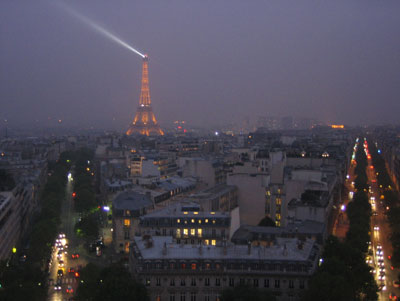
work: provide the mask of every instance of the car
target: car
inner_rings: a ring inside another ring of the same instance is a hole
[[[54,287],[55,292],[56,291],[60,291],[61,289],[61,285],[55,284]]]
[[[377,246],[378,251],[379,250],[383,249],[382,248],[382,247],[379,243]]]
[[[65,238],[65,234],[64,233],[60,233],[59,236],[60,240],[62,238]]]
[[[73,293],[73,288],[69,285],[66,290],[67,293]]]
[[[397,300],[397,298],[396,294],[392,292],[391,294],[390,292],[389,299],[392,300]]]
[[[374,226],[374,231],[379,231],[379,226]]]
[[[398,281],[394,280],[393,282],[393,286],[397,288],[398,287],[400,287],[400,281],[396,280]]]
[[[373,216],[377,216],[378,214],[375,210],[373,213]]]
[[[62,269],[58,269],[57,274],[58,277],[62,277],[63,275],[64,274]]]
[[[71,256],[72,259],[78,259],[79,257],[79,253],[72,253]]]
[[[96,249],[96,256],[100,257],[102,255],[102,251],[100,246],[97,246]]]
[[[59,267],[64,267],[64,262],[65,261],[61,260],[59,262]]]
[[[68,269],[68,273],[75,273],[75,268],[73,267],[71,267]]]

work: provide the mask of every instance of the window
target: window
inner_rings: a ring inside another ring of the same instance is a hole
[[[125,240],[130,239],[130,234],[129,229],[128,231],[124,231],[124,239],[127,239]]]
[[[208,295],[206,295],[204,301],[210,301],[210,296]]]
[[[185,292],[181,292],[180,301],[185,301],[186,300],[185,296]]]
[[[191,295],[190,300],[191,301],[196,301],[196,293],[195,292],[191,292],[190,295]]]
[[[146,278],[145,284],[146,286],[150,286],[151,283],[150,278]]]
[[[191,281],[191,286],[196,286],[196,278],[192,278]]]
[[[169,301],[175,301],[175,294],[170,294]]]
[[[173,277],[170,281],[170,286],[175,286],[175,280]]]
[[[216,278],[215,280],[215,284],[216,286],[220,286],[221,282],[220,284],[220,278]]]
[[[304,280],[300,280],[299,284],[299,288],[302,289],[304,289],[305,288],[305,284]]]
[[[198,237],[202,237],[202,229],[198,228],[200,229],[197,229]]]
[[[214,247],[216,244],[216,240],[214,238],[211,242],[211,243]]]
[[[201,218],[200,220],[199,218],[198,223],[201,224],[202,222]]]
[[[257,288],[259,285],[259,283],[258,279],[253,279],[253,286]]]
[[[215,237],[216,235],[216,229],[212,229],[212,236]]]
[[[190,229],[191,236],[195,236],[195,229]]]
[[[124,226],[129,227],[130,225],[130,219],[124,219]]]
[[[213,218],[212,223],[215,224],[216,222],[215,218],[214,220]]]
[[[204,281],[204,285],[206,286],[210,286],[210,278],[205,278]]]
[[[234,278],[229,278],[229,285],[230,287],[234,287]]]
[[[264,286],[265,288],[269,288],[269,279],[264,279]]]
[[[179,219],[177,219],[177,223],[180,223],[182,221]]]
[[[207,239],[204,241],[205,245],[209,245],[209,240]]]
[[[185,286],[186,285],[185,280],[183,277],[181,280],[181,286]]]
[[[194,270],[196,270],[196,263],[192,263],[191,265],[191,269]]]
[[[191,223],[195,223],[195,220],[193,219],[191,219]]]
[[[160,278],[156,278],[156,286],[161,286],[161,279]]]
[[[186,264],[184,263],[181,264],[181,269],[186,269]]]
[[[276,198],[276,205],[281,205],[281,198]]]
[[[209,270],[211,266],[210,263],[206,263],[205,268],[205,269]]]
[[[208,219],[205,219],[205,223],[208,223]]]
[[[184,236],[188,236],[188,229],[183,229],[183,232]]]
[[[275,288],[280,288],[280,280],[275,280],[275,286],[274,284]]]
[[[181,237],[181,229],[176,229],[176,237],[179,238]]]
[[[293,280],[289,280],[289,288],[292,289],[294,288],[294,281]]]

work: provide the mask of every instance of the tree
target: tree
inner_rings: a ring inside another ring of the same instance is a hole
[[[145,301],[149,300],[148,297],[146,288],[142,284],[138,283],[133,279],[128,271],[122,265],[115,265],[101,269],[97,266],[89,262],[89,264],[81,270],[81,281],[78,288],[76,296],[77,300],[90,300],[103,301],[122,300]]]
[[[266,216],[259,222],[258,226],[267,227],[274,227],[276,226],[275,223],[270,217]]]

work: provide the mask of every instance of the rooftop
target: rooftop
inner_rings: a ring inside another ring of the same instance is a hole
[[[172,237],[166,236],[155,236],[151,238],[152,242],[152,246],[148,248],[148,241],[139,236],[135,238],[136,245],[134,248],[134,253],[140,253],[144,260],[149,259],[173,259],[177,260],[200,259],[207,259],[222,260],[226,259],[237,260],[246,260],[250,259],[255,260],[300,261],[307,261],[313,254],[315,244],[313,240],[308,239],[299,246],[299,241],[294,238],[277,238],[277,244],[271,247],[257,246],[251,246],[250,255],[248,251],[249,246],[229,244],[225,247],[221,246],[200,246],[188,244],[177,244],[173,242]],[[165,246],[167,251],[163,253]]]
[[[125,210],[138,210],[152,205],[153,204],[150,198],[146,195],[135,192],[131,190],[120,193],[113,201],[113,207],[114,209]]]

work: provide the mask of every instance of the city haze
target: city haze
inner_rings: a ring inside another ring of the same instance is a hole
[[[149,67],[150,88],[153,108],[161,125],[168,125],[174,120],[185,120],[193,125],[201,126],[241,121],[247,116],[281,116],[310,117],[327,123],[362,124],[397,122],[400,108],[400,40],[399,1],[337,1],[326,3],[315,1],[114,1],[67,1],[68,6],[120,37],[131,46],[150,56]],[[134,115],[139,101],[141,73],[141,57],[106,38],[72,16],[54,1],[7,1],[0,2],[0,118],[15,126],[27,124],[54,125],[61,119],[64,126],[88,126],[126,130]]]

